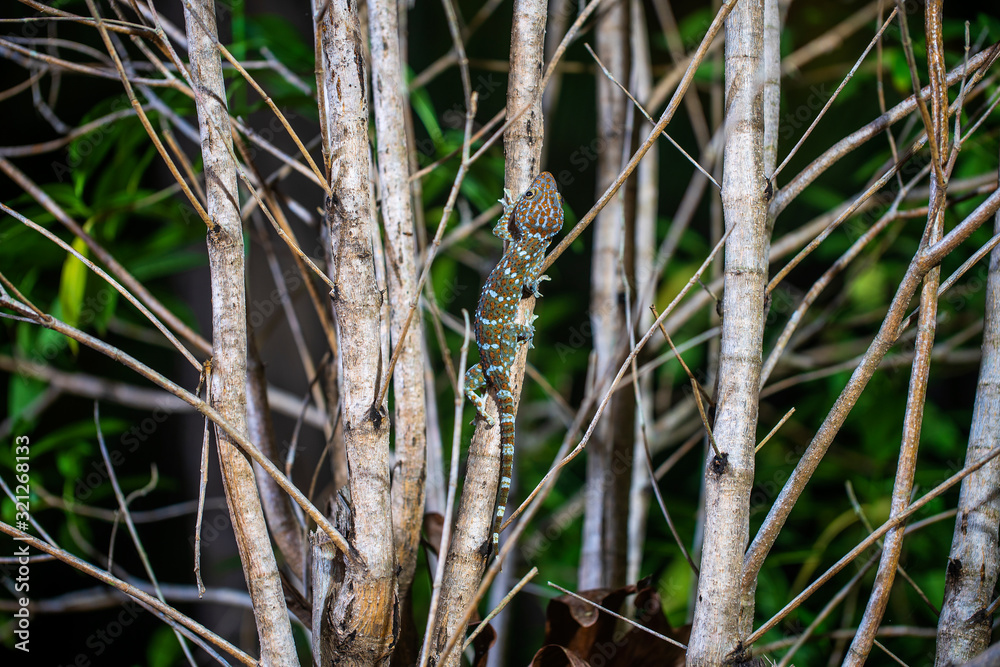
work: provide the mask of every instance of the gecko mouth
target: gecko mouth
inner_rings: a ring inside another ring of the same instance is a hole
[[[513,240],[518,241],[521,239],[521,234],[514,221],[513,217],[512,215],[508,225],[508,229],[509,233]]]

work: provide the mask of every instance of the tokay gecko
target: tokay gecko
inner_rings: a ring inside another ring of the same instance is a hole
[[[529,189],[510,207],[508,201],[510,192],[505,192],[504,206],[505,212],[493,230],[494,235],[509,242],[506,250],[484,285],[474,319],[474,328],[481,361],[469,369],[466,376],[466,396],[475,405],[478,415],[494,427],[494,419],[485,413],[484,388],[493,392],[498,406],[501,441],[501,473],[492,532],[492,550],[496,554],[499,543],[499,531],[505,511],[511,481],[514,447],[514,402],[511,374],[519,342],[527,342],[530,348],[534,330],[532,324],[518,324],[515,320],[517,306],[522,297],[539,296],[538,283],[549,278],[538,275],[549,243],[563,226],[562,201],[553,176],[545,171],[534,178]]]

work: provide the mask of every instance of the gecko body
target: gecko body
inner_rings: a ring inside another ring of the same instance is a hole
[[[485,389],[493,392],[498,406],[501,442],[501,472],[492,531],[492,550],[496,554],[499,544],[499,530],[505,511],[511,481],[514,449],[514,404],[512,370],[519,343],[527,342],[531,348],[534,326],[515,322],[516,308],[522,297],[538,296],[538,282],[548,278],[539,274],[548,244],[563,226],[562,201],[551,173],[543,172],[534,178],[530,186],[511,207],[505,201],[505,211],[492,233],[509,242],[505,252],[485,282],[474,318],[474,328],[481,361],[469,369],[466,376],[466,396],[475,405],[478,415],[494,427],[494,421],[485,411]]]

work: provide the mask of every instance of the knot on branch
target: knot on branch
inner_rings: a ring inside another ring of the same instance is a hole
[[[767,667],[768,663],[761,657],[753,658],[749,647],[745,646],[741,641],[726,658],[723,664],[735,667]]]
[[[223,237],[223,228],[213,218],[212,220],[207,233],[209,238],[209,242],[217,246],[221,241]]]
[[[341,202],[337,194],[331,191],[329,195],[326,196],[324,204],[325,206],[325,213],[328,218],[335,212],[340,213],[342,208]]]
[[[384,419],[386,419],[386,412],[382,406],[372,405],[368,411],[368,418],[372,423],[375,430],[378,431],[380,428]]]
[[[947,567],[946,575],[949,580],[957,579],[961,575],[963,567],[960,559],[949,559]]]
[[[728,454],[723,452],[714,456],[709,465],[709,470],[715,475],[720,476],[728,469]]]

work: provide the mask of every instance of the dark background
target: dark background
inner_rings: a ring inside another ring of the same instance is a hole
[[[170,185],[171,180],[134,117],[82,140],[56,152],[11,161],[61,200],[80,223],[94,216],[102,242],[161,298],[208,337],[211,322],[203,226],[177,197],[133,213],[120,205]],[[891,489],[909,372],[905,366],[876,375],[788,523],[760,579],[758,624],[797,593],[795,581],[812,555],[820,562],[809,581],[867,534],[856,522],[839,532],[824,532],[851,511],[842,483],[848,478],[875,523],[884,517]],[[0,382],[0,408],[15,421],[12,434],[31,436],[33,481],[55,494],[107,509],[116,507],[96,445],[92,401],[64,394],[39,419],[23,419],[18,410],[45,388],[38,381],[8,376]],[[34,615],[29,665],[182,665],[173,633],[148,612],[123,604],[80,613]],[[203,421],[190,413],[162,415],[101,402],[102,428],[110,450],[124,457],[116,469],[126,493],[147,483],[154,462],[161,478],[155,492],[132,503],[133,510],[146,510],[195,498]],[[588,351],[589,231],[551,268],[531,361],[572,406],[584,395]],[[594,67],[582,44],[594,38],[586,31],[564,58],[585,67],[587,73],[567,73],[547,138],[547,168],[559,177],[570,227],[594,202]],[[762,436],[793,405],[798,412],[759,456],[752,533],[847,378],[843,373],[770,396],[761,407]],[[239,54],[255,60],[264,45],[313,86],[311,20],[306,2],[219,3],[221,38]],[[962,466],[977,376],[977,362],[933,367],[917,483],[925,491]],[[848,302],[831,306],[832,325],[819,339],[833,345],[856,339],[867,346],[924,224],[909,223]],[[57,305],[64,252],[19,230],[15,220],[0,219],[0,269],[44,309]],[[501,251],[487,227],[437,259],[433,279],[442,310],[461,318],[461,308],[474,309],[480,283]],[[775,239],[857,191],[888,154],[887,142],[879,137],[831,169],[778,218]],[[782,83],[782,126],[779,162],[815,115],[796,125],[795,115],[818,90],[832,91],[871,37],[868,28]],[[142,379],[90,349],[76,350],[23,324],[1,320],[0,353],[43,359],[56,367],[148,387]],[[490,64],[508,59],[511,3],[504,3],[467,44],[474,88],[480,89],[478,121],[485,122],[505,105],[506,75]],[[788,179],[828,146],[878,115],[873,69],[864,67],[783,174]],[[517,463],[523,490],[541,479],[561,438],[539,387],[527,382]],[[139,527],[160,581],[193,585],[193,513]],[[655,575],[672,624],[685,623],[690,579],[658,513],[651,511],[644,574]],[[161,346],[137,341],[109,322],[143,323],[132,308],[120,304],[99,308],[97,334],[192,390],[197,384],[197,372]],[[123,94],[120,82],[66,73],[53,111],[70,127],[103,114]],[[203,573],[206,585],[245,589],[226,510],[212,508],[205,514]],[[903,563],[939,605],[952,526],[946,521],[908,539]],[[272,384],[302,396],[307,384],[279,308],[256,330]],[[452,45],[440,2],[417,2],[409,14],[409,66],[419,74]],[[444,132],[434,148],[436,158],[460,143],[463,97],[457,70],[452,67],[421,91]],[[860,2],[793,3],[783,35],[783,56],[860,8]],[[58,136],[25,93],[0,101],[0,146],[25,145]],[[112,526],[50,508],[32,513],[62,546],[105,568],[78,548],[77,535],[106,555]],[[510,663],[526,663],[542,642],[543,610],[551,589],[533,589],[515,602]],[[711,247],[706,196],[656,297],[664,305]],[[693,535],[701,459],[689,454],[662,485],[682,535]],[[178,603],[177,607],[253,654],[256,640],[251,612],[230,606]],[[693,168],[664,141],[660,147],[659,242],[667,229]],[[578,519],[533,560],[547,580],[574,587],[580,525]],[[314,102],[271,73],[258,76],[304,140],[319,133]],[[462,194],[474,215],[501,195],[503,148],[499,145],[473,168]],[[52,561],[31,566],[31,599],[40,600],[96,586],[93,580]],[[971,20],[973,41],[987,29],[986,44],[997,40],[997,23],[970,3],[948,3],[950,68],[961,61],[961,19]],[[942,305],[956,331],[981,317],[985,273],[975,270]],[[786,282],[790,295],[801,295],[851,241],[836,234]],[[50,35],[104,49],[94,29],[68,24],[4,23],[0,34]],[[937,620],[900,581],[884,623],[932,627]],[[231,110],[258,129],[277,126],[256,95],[241,81],[229,75]],[[453,161],[424,181],[427,234],[433,234],[457,164]],[[959,168],[971,175],[996,168],[997,126],[988,122]],[[264,308],[274,287],[262,252],[250,231],[250,298]],[[701,3],[681,2],[672,5],[690,50],[711,14]],[[887,43],[887,102],[891,107],[908,93],[909,80],[899,72],[898,32]],[[5,177],[0,177],[1,200],[55,231],[63,231]],[[294,477],[307,485],[318,459],[323,436],[304,428]],[[547,507],[554,513],[585,484],[582,457],[563,476]],[[833,592],[823,592],[766,639],[799,633]],[[312,212],[323,202],[318,188],[293,175],[280,188]],[[912,665],[932,664],[933,640],[909,639],[891,644]],[[143,570],[123,526],[118,528],[114,561],[138,577]],[[650,3],[645,6],[658,78],[671,64]],[[675,140],[697,154],[684,106],[668,129]],[[24,81],[27,71],[8,59],[0,59],[0,91]],[[301,294],[299,312],[317,360],[324,342]],[[422,627],[430,587],[422,559],[415,590],[418,627]],[[680,397],[686,383],[674,364],[658,372],[657,382]],[[439,372],[441,431],[450,435],[450,388]],[[764,340],[767,351],[788,317],[775,308]],[[1,622],[4,659],[20,665],[7,622]],[[217,458],[212,450],[209,498],[222,498]],[[698,92],[707,110],[712,68],[706,64],[698,78]],[[820,664],[828,643],[798,654],[798,664]],[[183,27],[179,2],[159,2],[163,17]],[[707,312],[685,327],[678,341],[700,333],[708,324]],[[294,421],[276,415],[278,440],[288,444]],[[909,16],[915,42],[922,43],[922,7]],[[321,242],[314,227],[296,220],[300,240]],[[24,5],[4,3],[2,18],[32,15]],[[819,312],[848,286],[843,278],[814,309]],[[694,369],[707,363],[703,346],[684,358]],[[954,506],[957,491],[932,504],[928,514]],[[189,101],[162,93],[194,123]],[[259,167],[266,175],[279,163],[258,150]],[[198,146],[176,133],[185,151],[197,162]],[[428,128],[415,117],[419,142],[432,138]],[[66,2],[59,7],[86,15],[84,2]],[[135,429],[151,431],[138,447],[128,434]],[[89,277],[85,296],[98,296],[98,278]],[[480,3],[459,2],[467,21]],[[291,151],[293,143],[278,131],[274,143]],[[92,58],[61,49],[61,56],[90,62]],[[980,338],[975,334],[963,347],[977,350]],[[10,502],[3,501],[4,521],[12,519]],[[454,359],[460,338],[448,334]],[[2,461],[4,479],[11,480],[10,461]],[[440,364],[440,350],[431,342],[434,363]],[[946,273],[968,255],[946,263]],[[868,583],[856,603],[864,608]],[[868,664],[885,664],[875,652]],[[830,540],[816,553],[819,538]]]

